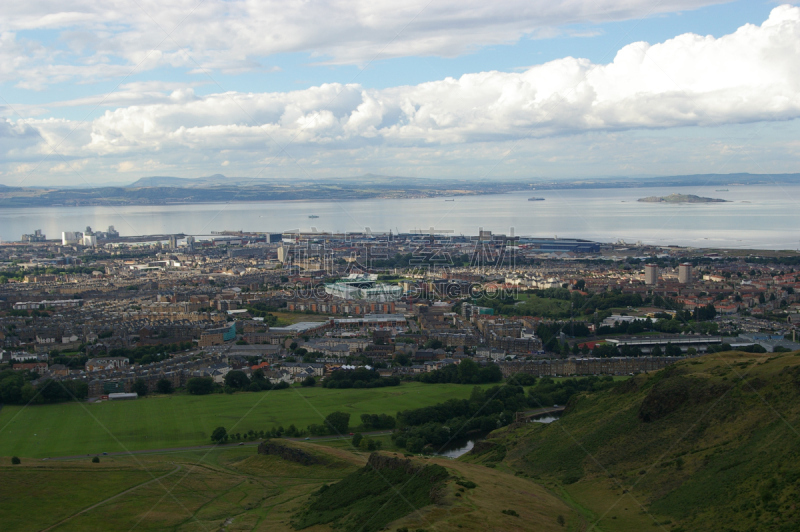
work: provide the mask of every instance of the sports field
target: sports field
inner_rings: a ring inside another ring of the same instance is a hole
[[[229,433],[265,430],[279,425],[303,428],[313,423],[320,424],[326,415],[337,410],[351,413],[351,427],[360,423],[360,414],[393,414],[401,410],[436,404],[451,398],[467,398],[472,390],[471,385],[405,383],[400,386],[370,389],[350,389],[294,388],[258,393],[216,394],[204,396],[182,395],[147,397],[132,401],[23,406],[4,406],[0,412],[0,456],[32,457],[36,458],[148,449],[157,449],[210,444],[210,434],[216,426],[225,426]]]

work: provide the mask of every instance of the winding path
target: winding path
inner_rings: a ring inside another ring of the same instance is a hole
[[[62,525],[63,524],[80,515],[96,508],[106,503],[131,492],[139,488],[160,480],[177,472],[182,469],[182,465],[177,465],[175,469],[159,477],[154,478],[127,489],[88,507],[83,509],[44,529],[40,532],[46,532]]]

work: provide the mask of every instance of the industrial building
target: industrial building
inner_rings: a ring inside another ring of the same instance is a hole
[[[341,299],[352,300],[380,301],[381,302],[399,300],[402,295],[403,290],[402,286],[390,284],[377,284],[377,275],[373,274],[350,274],[347,278],[339,280],[334,283],[325,285],[325,292],[330,295]]]
[[[600,251],[600,243],[582,239],[540,238],[519,238],[519,245],[540,250],[544,252],[564,252],[587,253],[595,253]]]

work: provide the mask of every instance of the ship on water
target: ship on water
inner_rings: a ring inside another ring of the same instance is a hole
[[[538,197],[532,197],[527,199],[529,200],[527,201],[544,201],[545,199],[546,198]]]
[[[308,218],[313,219],[319,218],[319,216],[315,215],[309,215]]]

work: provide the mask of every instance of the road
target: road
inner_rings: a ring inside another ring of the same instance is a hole
[[[150,454],[163,454],[177,452],[182,452],[200,450],[219,450],[237,447],[249,447],[256,446],[264,440],[258,440],[258,441],[203,445],[171,448],[152,449],[112,452],[101,454],[95,453],[91,454],[53,457],[44,458],[41,460],[73,460],[86,458],[92,456],[120,456]],[[295,441],[321,442],[343,440],[351,438],[350,434],[338,436],[325,436],[290,438],[281,438],[286,440]],[[366,436],[375,436],[391,434],[392,431],[374,431],[361,433]]]

